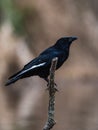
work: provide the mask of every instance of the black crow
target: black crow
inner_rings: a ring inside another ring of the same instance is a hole
[[[66,61],[69,55],[69,49],[72,42],[78,38],[74,36],[70,36],[72,37],[63,37],[58,40],[57,41],[55,44],[44,51],[37,57],[24,66],[22,70],[21,70],[17,73],[10,77],[9,78],[6,84],[5,84],[6,86],[11,84],[15,82],[20,79],[36,75],[39,76],[44,79],[48,82],[48,78],[51,64],[52,59],[56,57],[58,57],[58,62],[56,68],[57,69]]]

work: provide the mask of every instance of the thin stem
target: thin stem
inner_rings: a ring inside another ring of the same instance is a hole
[[[53,59],[51,65],[50,71],[49,82],[49,99],[48,114],[48,119],[43,129],[44,130],[50,130],[56,123],[54,119],[55,109],[55,94],[57,90],[55,86],[54,78],[55,74],[56,67],[58,59],[57,57]]]

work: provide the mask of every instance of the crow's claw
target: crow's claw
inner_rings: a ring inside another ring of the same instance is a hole
[[[60,91],[57,89],[57,84],[55,82],[54,84],[54,88],[56,91]],[[49,82],[47,85],[47,89],[45,90],[49,90]]]

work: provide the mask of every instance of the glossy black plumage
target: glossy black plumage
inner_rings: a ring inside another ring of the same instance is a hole
[[[15,82],[20,79],[36,75],[39,76],[44,79],[48,82],[49,70],[50,70],[51,62],[54,57],[58,57],[58,61],[56,69],[58,69],[64,62],[65,61],[66,61],[69,55],[69,49],[72,42],[78,38],[76,37],[62,37],[64,38],[60,38],[55,44],[44,51],[37,57],[30,62],[24,66],[24,68],[17,73],[10,77],[5,85],[6,85],[6,86],[11,84]]]

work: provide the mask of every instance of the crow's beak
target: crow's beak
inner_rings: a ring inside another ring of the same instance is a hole
[[[77,38],[79,37],[73,36],[72,39],[72,41],[79,39]]]

